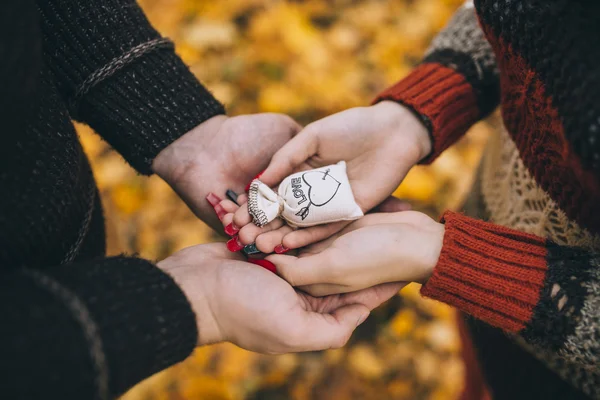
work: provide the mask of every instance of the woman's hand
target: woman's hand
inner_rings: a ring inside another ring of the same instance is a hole
[[[254,224],[248,211],[246,194],[239,195],[235,203],[229,199],[223,200],[211,193],[206,199],[213,207],[216,214],[223,225],[225,233],[232,237],[227,243],[228,249],[233,252],[239,251],[246,246],[253,244],[259,252],[270,254],[274,252],[281,254],[289,251],[281,245],[284,236],[294,230],[282,220],[278,218],[263,227],[259,227]],[[388,197],[376,210],[382,213],[391,213],[410,210],[410,204],[394,197]],[[372,221],[374,217],[370,216],[364,221]],[[361,226],[359,221],[352,226]],[[335,237],[339,236],[334,233]]]
[[[224,341],[229,341],[248,350],[271,354],[329,349],[343,346],[356,328],[368,317],[370,311],[396,294],[404,286],[398,283],[381,285],[358,292],[318,298],[296,291],[285,281],[271,272],[247,262],[238,254],[229,252],[224,245],[215,243],[187,248],[158,263],[158,267],[173,277],[187,297],[196,315],[199,335],[198,344],[203,345]]]
[[[374,214],[368,215],[350,225],[343,231],[334,237],[301,250],[298,257],[283,255],[273,255],[266,258],[276,265],[278,274],[294,286],[314,296],[322,296],[338,293],[351,292],[387,282],[417,282],[424,283],[430,276],[437,262],[441,250],[445,227],[420,212],[407,211],[398,213]]]
[[[413,113],[406,108],[394,102],[384,101],[370,107],[362,107],[346,110],[310,124],[278,151],[260,179],[269,186],[275,186],[287,176],[294,172],[328,165],[344,160],[347,164],[347,171],[355,199],[364,212],[374,208],[390,196],[413,166],[430,153],[431,145],[427,129]],[[283,237],[282,245],[286,248],[298,248],[325,239],[346,226],[347,221],[288,232]]]

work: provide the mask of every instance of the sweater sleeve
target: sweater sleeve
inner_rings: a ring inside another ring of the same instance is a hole
[[[135,0],[37,0],[44,40],[44,54],[46,62],[54,74],[60,92],[68,105],[71,117],[88,124],[124,156],[131,165],[143,174],[150,174],[152,160],[164,148],[194,127],[216,115],[224,113],[224,108],[198,81],[175,53],[172,42],[162,37],[151,26]]]
[[[396,101],[412,109],[429,129],[432,140],[432,153],[421,162],[429,163],[466,133],[472,125],[492,112],[499,104],[499,76],[494,53],[481,28],[472,1],[467,1],[455,14],[444,30],[434,39],[423,60],[409,75],[377,96],[375,102],[386,100]]]
[[[424,295],[447,303],[491,325],[518,336],[527,343],[550,354],[556,354],[565,361],[579,365],[584,369],[599,372],[600,358],[600,254],[577,248],[560,246],[540,237],[464,216],[453,212],[446,212],[442,218],[445,225],[445,233],[441,255],[432,275],[422,289]]]
[[[149,262],[138,258],[114,257],[85,263],[65,265],[44,270],[32,269],[21,269],[0,276],[0,312],[2,316],[0,327],[0,370],[2,374],[2,394],[11,399],[89,399],[108,400],[116,397],[138,382],[167,367],[185,359],[193,350],[197,342],[197,331],[194,314],[185,296],[171,278]]]

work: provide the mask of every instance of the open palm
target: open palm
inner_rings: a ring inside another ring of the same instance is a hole
[[[241,347],[257,352],[273,354],[334,348],[344,345],[356,327],[365,320],[371,310],[392,297],[402,286],[398,284],[386,284],[353,293],[317,298],[296,290],[278,276],[246,261],[239,255],[228,251],[222,243],[196,246],[185,249],[158,264],[164,270],[174,277],[186,294],[198,317],[199,343],[206,344],[222,341],[230,341]]]

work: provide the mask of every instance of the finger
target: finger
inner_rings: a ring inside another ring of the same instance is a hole
[[[302,229],[296,230],[286,235],[282,241],[283,246],[289,249],[295,249],[307,246],[308,245],[325,239],[331,236],[341,230],[348,225],[351,221],[341,221],[339,222]]]
[[[240,207],[230,200],[224,200],[219,203],[224,210],[228,213],[235,213]]]
[[[268,186],[274,186],[280,182],[286,177],[294,172],[297,167],[316,154],[318,147],[318,138],[309,125],[280,149],[273,157],[268,167],[261,175],[260,180]]]
[[[396,198],[397,197],[390,196],[379,205],[370,212],[375,213],[373,212],[389,213],[407,211],[411,210],[412,208],[411,204],[404,200]]]
[[[252,223],[248,224],[240,229],[239,234],[240,241],[245,244],[249,244],[254,243],[259,235],[265,233],[276,230],[282,227],[284,224],[283,220],[278,218],[263,227],[259,227]]]
[[[298,286],[297,289],[309,294],[314,297],[321,297],[334,295],[341,294],[345,294],[353,290],[352,288],[347,286],[335,284],[323,283],[310,285],[302,286]]]
[[[231,200],[222,200],[219,204],[221,210],[225,210],[226,214],[221,214],[220,220],[224,228],[224,232],[228,235],[231,236],[235,235],[237,231],[233,230],[231,223],[233,219],[234,214],[240,207]]]
[[[244,193],[239,195],[238,194],[237,203],[240,206],[242,206],[247,203],[248,197],[246,193]]]
[[[207,200],[214,210],[219,220],[222,220],[223,218],[226,214],[226,212],[220,204],[222,200],[220,197],[211,192],[207,195],[206,200]]]
[[[227,241],[226,245],[227,249],[231,252],[237,252],[243,249],[246,246],[239,240],[239,236],[235,235],[228,241]]]
[[[225,233],[230,236],[233,236],[237,234],[239,230],[236,226],[232,224],[233,220],[234,214],[240,207],[240,205],[244,205],[247,201],[247,195],[239,195],[237,199],[238,204],[237,204],[231,200],[224,200],[219,203],[223,209],[227,212],[221,219],[224,229]]]
[[[331,283],[330,278],[334,270],[333,257],[334,252],[328,249],[320,253],[306,257],[300,258],[294,256],[284,255],[271,255],[266,258],[276,266],[279,275],[294,287],[311,285],[321,283]]]
[[[282,245],[282,241],[285,236],[290,233],[294,231],[294,229],[287,225],[284,225],[278,229],[268,232],[260,234],[256,239],[256,245],[259,250],[265,254],[269,254],[275,252],[282,254],[289,250]]]
[[[345,294],[339,297],[342,305],[359,303],[364,305],[371,310],[379,306],[397,294],[406,286],[410,283],[407,282],[395,282],[391,283],[387,283],[374,286],[373,287]]]
[[[394,296],[409,283],[404,282],[399,282],[395,283],[387,283],[378,285],[357,291],[328,297],[326,301],[319,301],[315,302],[314,300],[323,300],[321,299],[313,299],[307,298],[313,307],[318,307],[314,310],[324,313],[330,312],[340,307],[353,304],[361,304],[372,310],[387,301]],[[323,284],[323,288],[325,288],[336,285]],[[311,285],[317,289],[316,285]]]
[[[368,308],[359,304],[355,304],[342,307],[329,314],[322,314],[313,312],[307,313],[302,323],[298,327],[297,336],[302,341],[297,349],[299,351],[314,351],[339,348],[345,345],[351,336],[356,327],[365,321],[370,312]]]
[[[243,205],[235,212],[232,223],[233,221],[234,228],[237,232],[238,231],[245,226],[251,223],[252,222],[252,218],[249,213],[247,205]]]
[[[224,228],[225,228],[225,233],[230,236],[233,236],[232,232],[229,230],[231,229],[230,226],[233,220],[234,213],[227,213],[229,214],[225,214],[221,220],[222,223]]]

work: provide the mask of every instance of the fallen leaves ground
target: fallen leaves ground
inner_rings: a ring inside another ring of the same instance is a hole
[[[405,76],[420,58],[432,37],[445,23],[462,0],[307,0],[303,1],[249,0],[142,0],[142,5],[157,28],[176,42],[178,51],[199,78],[226,104],[230,114],[270,111],[288,113],[303,124],[354,105],[366,105],[379,90]],[[257,355],[226,344],[198,349],[188,360],[143,382],[124,396],[124,400],[161,399],[258,400],[309,399],[454,399],[461,389],[462,365],[458,355],[460,345],[454,323],[454,313],[444,305],[421,299],[416,285],[410,285],[385,306],[376,311],[357,331],[348,346],[340,350],[277,357]],[[137,175],[86,127],[80,126],[81,138],[91,159],[102,196],[108,223],[110,254],[126,252],[157,260],[181,248],[218,239],[203,223],[199,222],[166,185],[156,177],[148,179]],[[418,208],[436,216],[447,208],[459,208],[471,181],[485,137],[486,127],[480,124],[429,168],[416,167],[395,194],[410,201]]]

